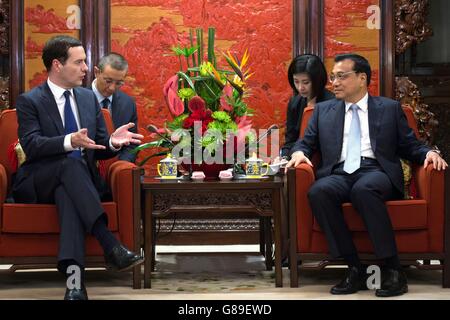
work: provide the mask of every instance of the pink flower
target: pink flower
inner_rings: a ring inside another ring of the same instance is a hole
[[[178,91],[178,76],[176,75],[174,75],[167,81],[163,88],[163,93],[167,100],[168,93],[171,88],[174,92],[176,92]]]
[[[184,105],[180,98],[178,96],[176,92],[170,88],[169,88],[168,92],[167,101],[171,114],[175,116],[176,117],[180,115],[184,112]]]

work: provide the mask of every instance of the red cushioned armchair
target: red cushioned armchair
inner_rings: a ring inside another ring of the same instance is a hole
[[[429,165],[426,170],[421,166],[413,166],[412,172],[417,194],[415,198],[411,200],[388,201],[387,206],[394,230],[400,258],[403,265],[414,265],[419,268],[430,269],[443,268],[443,287],[450,287],[450,220],[449,206],[443,202],[449,201],[448,188],[444,191],[444,179],[448,180],[449,174],[442,171],[438,172]],[[319,268],[335,262],[329,260],[327,241],[317,222],[313,216],[308,201],[307,194],[310,187],[314,182],[315,176],[313,168],[304,163],[293,169],[288,170],[288,182],[290,241],[289,257],[290,261],[291,287],[298,287],[298,278],[297,259],[320,261]],[[349,203],[344,203],[343,208],[344,215],[348,226],[353,235],[353,239],[360,255],[363,260],[374,260],[373,249],[362,219]],[[411,128],[418,134],[416,122],[413,115],[413,110],[405,105],[404,110]],[[313,112],[313,108],[308,107],[304,111],[300,133],[303,133]],[[441,265],[430,265],[429,260],[440,260]],[[318,155],[314,155],[313,162],[317,163]],[[420,264],[417,260],[424,260]]]
[[[0,116],[0,255],[0,264],[13,264],[9,271],[24,268],[56,267],[56,257],[58,252],[59,234],[59,227],[58,216],[55,205],[37,204],[4,203],[11,186],[11,176],[13,172],[7,150],[17,139],[17,124],[16,111],[12,109],[3,111]],[[139,209],[139,196],[133,193],[133,183],[139,183],[139,171],[133,163],[111,159],[102,164],[107,174],[106,178],[111,188],[114,201],[102,203],[109,220],[109,227],[116,237],[128,247],[136,251],[140,250],[139,224],[133,221],[140,221]],[[87,265],[92,266],[104,265],[103,252],[96,239],[89,235],[86,242]],[[133,285],[136,289],[140,283],[140,270],[138,266],[133,271]],[[111,117],[107,110],[102,109],[109,132],[113,129]]]

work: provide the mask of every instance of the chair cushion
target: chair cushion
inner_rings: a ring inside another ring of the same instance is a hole
[[[3,206],[2,223],[1,232],[6,233],[28,234],[45,233],[60,233],[58,213],[57,215],[56,205],[40,204],[4,204]],[[112,231],[118,231],[117,204],[114,202],[103,202],[102,204],[108,217],[108,228]]]
[[[394,231],[403,230],[412,230],[427,229],[427,205],[425,200],[398,200],[396,201],[388,201],[387,204],[388,211],[393,227]],[[343,206],[344,218],[351,232],[352,231],[366,231],[362,218],[360,216],[350,203],[345,203]],[[320,227],[316,219],[314,219],[313,228],[316,231],[321,231]]]

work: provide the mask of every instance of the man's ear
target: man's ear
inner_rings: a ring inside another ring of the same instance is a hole
[[[101,73],[100,69],[96,66],[94,66],[94,73],[96,77]]]

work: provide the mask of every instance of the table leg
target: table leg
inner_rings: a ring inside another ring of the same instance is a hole
[[[283,287],[282,278],[281,253],[282,248],[281,247],[281,193],[282,189],[278,189],[273,191],[273,210],[274,214],[273,219],[274,217],[275,249],[274,247],[275,253],[275,279],[276,287]]]
[[[152,246],[153,240],[153,219],[152,215],[153,209],[153,197],[151,191],[146,191],[145,204],[145,222],[144,235],[145,239],[144,248],[145,259],[144,268],[144,288],[151,288],[151,273],[153,261],[153,244]]]

